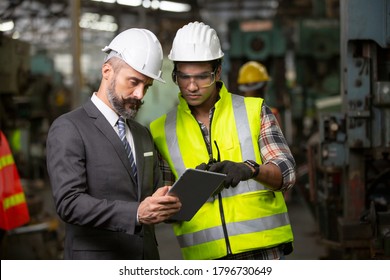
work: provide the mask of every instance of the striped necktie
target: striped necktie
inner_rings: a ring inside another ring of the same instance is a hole
[[[127,140],[126,136],[125,121],[123,118],[124,117],[119,117],[118,122],[118,124],[119,136],[124,146],[131,165],[131,170],[134,176],[136,183],[137,181],[137,170],[133,154],[131,150],[131,148]]]

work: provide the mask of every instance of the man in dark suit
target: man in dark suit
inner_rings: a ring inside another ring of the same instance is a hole
[[[50,127],[47,140],[47,166],[57,213],[65,223],[66,228],[64,254],[64,259],[160,259],[153,225],[165,221],[180,209],[181,205],[178,199],[172,196],[165,196],[170,186],[163,186],[157,156],[150,133],[146,128],[133,120],[136,113],[142,104],[142,99],[154,80],[164,82],[161,71],[163,55],[160,43],[154,34],[148,30],[134,28],[125,31],[116,36],[110,44],[103,49],[107,56],[102,68],[102,80],[99,88],[85,104],[78,108],[57,118]],[[119,119],[126,120],[122,127],[126,129],[120,139],[120,128]]]

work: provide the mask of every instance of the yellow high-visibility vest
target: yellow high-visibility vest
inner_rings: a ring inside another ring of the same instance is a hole
[[[255,180],[247,180],[239,183],[238,187],[225,189],[221,192],[221,196],[212,197],[206,202],[189,222],[179,222],[174,224],[174,231],[180,245],[184,259],[214,259],[222,257],[230,253],[235,254],[247,251],[274,247],[280,244],[292,242],[293,236],[285,202],[281,192],[273,192]],[[213,156],[217,158],[217,149],[214,144],[215,140],[220,151],[221,161],[226,160],[241,162],[250,158],[261,164],[260,150],[258,144],[258,138],[260,134],[262,98],[246,98],[228,93],[227,88],[223,85],[220,91],[220,98],[215,105],[215,110],[210,129],[210,140],[212,144]],[[194,168],[203,162],[208,162],[209,157],[202,133],[185,100],[179,95],[179,105],[167,114],[152,122],[150,128],[155,142],[160,152],[177,178],[188,168]]]

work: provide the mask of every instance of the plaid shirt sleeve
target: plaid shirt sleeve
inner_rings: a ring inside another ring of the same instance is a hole
[[[278,123],[275,116],[267,105],[263,105],[261,112],[261,125],[260,136],[258,140],[263,164],[271,163],[276,165],[281,169],[283,181],[280,191],[287,191],[294,186],[296,178],[295,167],[295,161]]]
[[[164,185],[172,186],[175,181],[175,178],[173,173],[170,168],[169,165],[166,160],[165,161],[159,152],[158,155],[160,166],[160,168],[162,173],[162,177]]]

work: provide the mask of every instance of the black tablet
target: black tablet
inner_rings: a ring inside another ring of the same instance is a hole
[[[180,200],[182,204],[180,211],[171,217],[172,220],[185,221],[191,220],[192,218],[200,208],[208,199],[222,184],[227,174],[224,174],[189,168],[182,175],[173,185],[167,194],[177,196]]]

